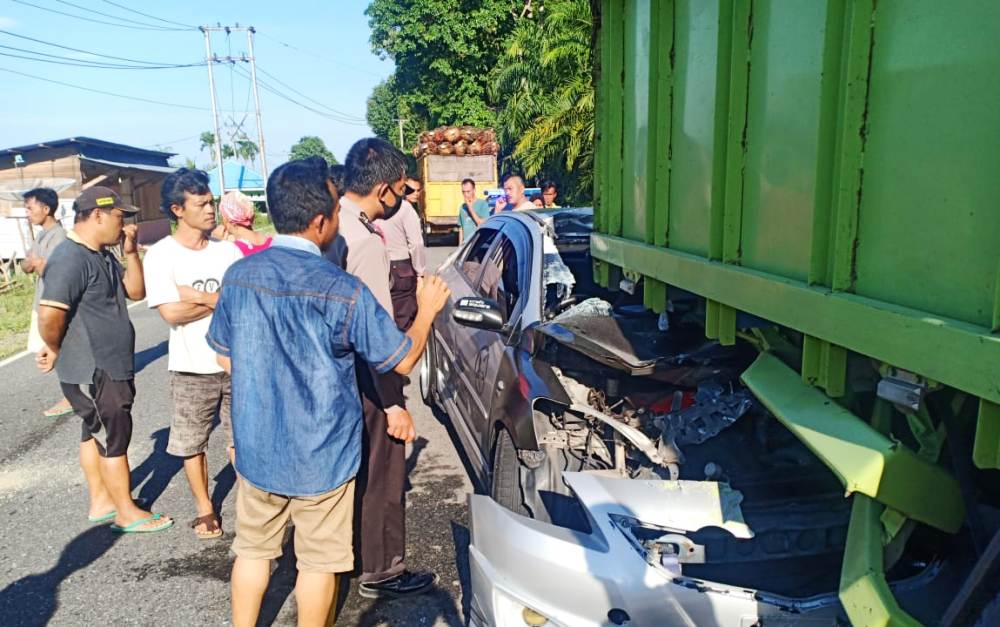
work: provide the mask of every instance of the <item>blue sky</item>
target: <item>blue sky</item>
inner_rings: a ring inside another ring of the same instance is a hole
[[[372,133],[364,121],[366,100],[375,85],[393,71],[392,62],[379,60],[370,50],[365,0],[308,0],[239,2],[234,0],[151,2],[84,0],[23,0],[8,0],[0,4],[0,30],[77,49],[131,59],[172,64],[197,63],[205,58],[204,37],[198,30],[141,30],[94,23],[36,8],[41,7],[98,20],[139,26],[146,24],[172,28],[171,24],[132,13],[116,4],[174,22],[196,25],[253,25],[258,32],[255,42],[258,67],[303,95],[293,93],[264,74],[257,75],[290,98],[329,115],[318,115],[262,89],[261,104],[269,168],[285,160],[290,146],[302,135],[319,135],[341,161],[354,141]],[[195,159],[199,166],[211,165],[211,154],[199,151],[198,134],[212,128],[206,67],[132,70],[65,66],[10,57],[28,50],[91,62],[99,58],[14,37],[0,31],[0,83],[5,98],[0,99],[0,149],[72,136],[86,136],[138,146],[167,149]],[[241,125],[253,140],[257,136],[249,80],[227,65],[214,65],[221,124]],[[237,56],[247,51],[246,33],[213,33],[213,53]],[[205,108],[196,110],[132,101],[40,81],[33,76],[151,100]],[[90,7],[90,13],[71,5]],[[4,68],[32,76],[11,74]],[[102,59],[110,63],[132,63]]]

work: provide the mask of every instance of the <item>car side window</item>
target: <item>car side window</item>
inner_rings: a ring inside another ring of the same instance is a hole
[[[509,319],[516,308],[521,294],[517,253],[515,247],[507,237],[501,235],[501,240],[494,250],[485,266],[483,277],[478,289],[480,296],[494,300],[499,304],[505,319]]]
[[[494,240],[499,235],[499,229],[479,228],[475,232],[472,240],[456,264],[458,268],[473,287],[479,277],[487,254]]]

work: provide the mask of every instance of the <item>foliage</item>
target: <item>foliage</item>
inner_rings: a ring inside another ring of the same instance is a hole
[[[528,177],[552,178],[562,183],[559,189],[575,193],[563,194],[565,200],[583,200],[574,196],[589,197],[593,174],[594,114],[594,91],[592,81],[592,18],[589,0],[550,0],[536,19],[519,19],[500,60],[500,70],[493,86],[492,97],[503,104],[497,119],[498,138],[503,147],[513,147],[511,159],[520,166]]]
[[[229,159],[235,157],[247,162],[255,163],[256,159],[260,152],[258,145],[247,137],[246,134],[241,132],[238,136],[234,137],[232,144],[223,143],[221,149],[223,159]],[[214,158],[215,141],[215,134],[210,131],[205,131],[199,136],[200,142],[200,151],[209,150]]]
[[[23,274],[17,274],[15,285],[4,290],[0,295],[0,359],[25,349],[34,295],[34,284],[31,278]]]
[[[324,158],[330,166],[338,163],[337,159],[327,148],[322,139],[316,136],[303,136],[298,142],[291,146],[289,153],[289,160],[295,160],[313,156],[319,156]]]
[[[515,18],[524,7],[524,0],[373,0],[366,11],[371,29],[370,40],[373,50],[383,58],[391,58],[395,63],[395,74],[376,87],[368,103],[368,123],[378,135],[398,143],[397,118],[405,119],[405,147],[413,147],[420,132],[440,125],[461,124],[490,127],[495,125],[496,114],[488,99],[489,87],[495,78],[504,38],[513,27]]]

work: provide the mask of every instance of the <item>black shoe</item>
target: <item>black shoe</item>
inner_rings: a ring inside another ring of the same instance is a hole
[[[362,597],[371,598],[378,598],[382,597],[395,598],[417,595],[428,591],[437,583],[439,579],[437,574],[430,572],[413,572],[406,570],[400,574],[387,580],[373,583],[360,583],[359,588],[359,593]]]

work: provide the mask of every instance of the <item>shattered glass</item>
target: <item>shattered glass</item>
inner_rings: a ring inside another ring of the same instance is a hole
[[[611,316],[613,312],[612,305],[608,302],[600,298],[590,298],[570,308],[556,316],[553,321],[558,322],[581,317],[598,317]]]
[[[556,247],[554,240],[549,233],[545,231],[543,239],[543,283],[546,287],[553,286],[557,302],[563,301],[571,294],[576,281],[568,266],[564,262]]]
[[[707,382],[698,387],[693,406],[658,416],[664,440],[673,442],[679,446],[694,444],[700,444],[717,435],[741,417],[754,405],[753,395],[746,388],[731,389],[717,382]]]

